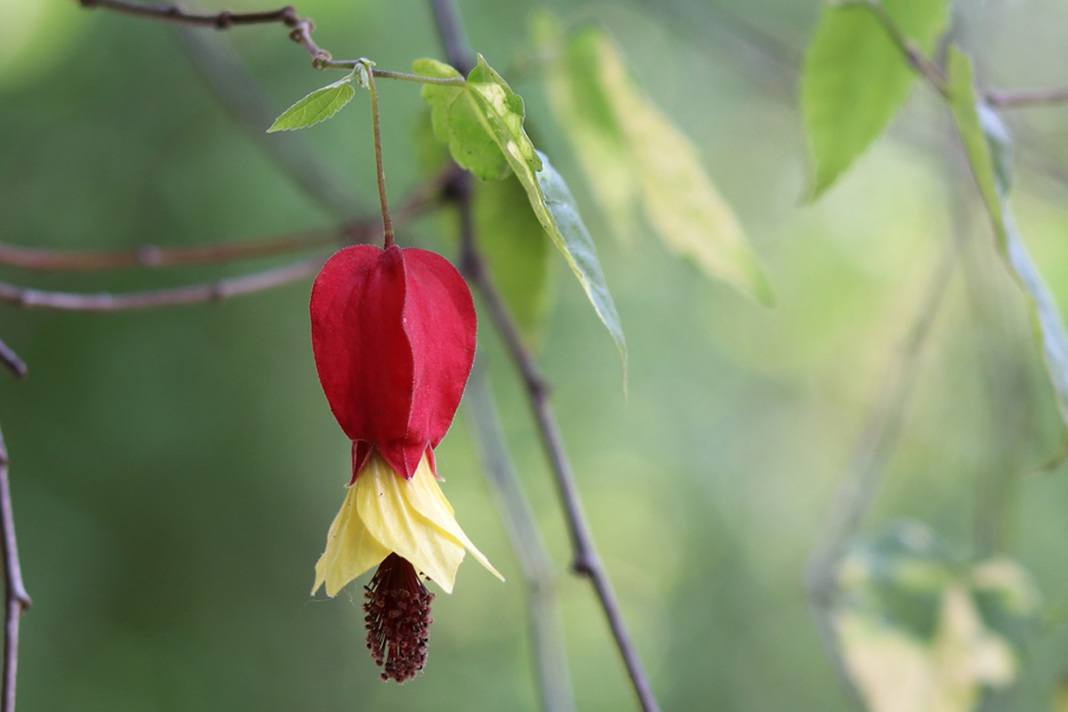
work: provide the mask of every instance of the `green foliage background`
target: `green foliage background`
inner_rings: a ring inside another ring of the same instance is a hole
[[[671,256],[639,225],[630,246],[613,240],[549,111],[537,78],[507,76],[534,4],[469,0],[461,5],[472,41],[527,100],[529,126],[579,198],[627,331],[630,354],[629,399],[620,393],[617,355],[572,279],[556,279],[557,298],[542,339],[543,360],[597,538],[664,709],[825,710],[845,707],[806,606],[802,572],[866,414],[898,352],[907,326],[952,232],[955,195],[970,195],[969,284],[956,275],[919,378],[919,386],[870,523],[908,516],[933,526],[964,556],[976,552],[975,531],[1006,523],[1003,547],[1034,574],[1050,608],[1005,709],[1045,709],[1068,656],[1065,472],[1013,480],[1057,451],[1061,427],[1023,304],[1003,269],[937,99],[921,88],[884,138],[817,205],[801,206],[807,171],[794,73],[755,49],[747,32],[722,20],[721,7],[801,48],[819,12],[815,1],[558,3],[565,17],[598,18],[613,32],[640,84],[693,140],[718,187],[738,211],[776,289],[778,308],[765,310]],[[308,344],[307,283],[217,305],[103,317],[0,309],[0,333],[32,366],[29,382],[0,379],[0,423],[8,440],[24,573],[35,604],[23,623],[20,699],[25,710],[536,709],[519,572],[483,480],[462,414],[438,455],[448,494],[469,534],[510,580],[503,586],[473,565],[463,566],[454,595],[437,597],[430,664],[424,677],[402,688],[380,684],[364,650],[358,591],[327,603],[308,598],[313,566],[346,481],[348,449],[318,389]],[[199,244],[292,231],[333,221],[271,165],[198,81],[172,28],[56,3],[25,3],[0,32],[0,238],[20,244],[66,248]],[[978,54],[979,80],[989,86],[1040,86],[1061,82],[1063,3],[960,2],[958,40]],[[1022,233],[1062,307],[1068,300],[1063,121],[1051,110],[1013,117],[1023,156],[1013,200]],[[442,56],[422,4],[313,0],[298,7],[316,20],[321,45],[401,70],[419,56]],[[585,710],[626,709],[632,697],[586,584],[564,577],[559,584],[578,706]],[[489,365],[517,465],[562,572],[567,539],[526,408],[499,347],[485,327]],[[280,111],[323,82],[280,28],[245,28],[207,39],[233,41]],[[368,111],[355,108],[302,136],[363,212],[375,206]],[[421,178],[414,129],[425,116],[417,87],[381,81],[388,183],[395,202]],[[97,275],[2,276],[62,289],[141,288],[221,276],[232,268]],[[400,236],[451,253],[447,220],[429,218]],[[978,495],[993,491],[996,508],[976,516]]]

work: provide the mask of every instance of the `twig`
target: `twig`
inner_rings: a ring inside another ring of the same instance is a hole
[[[0,282],[0,301],[20,307],[86,312],[114,312],[220,301],[229,298],[266,290],[296,281],[315,274],[326,258],[321,256],[295,262],[285,266],[209,283],[202,283],[172,288],[115,294],[109,293],[80,293],[33,289]]]
[[[8,456],[2,433],[0,431],[0,528],[3,538],[6,611],[5,615],[4,654],[1,712],[15,712],[19,627],[22,614],[32,604],[22,578],[17,545],[9,479]]]
[[[837,577],[841,563],[877,490],[884,467],[898,441],[904,419],[904,412],[914,388],[924,347],[944,300],[950,278],[957,264],[958,246],[951,241],[931,276],[925,295],[919,305],[891,373],[868,415],[866,424],[854,449],[827,521],[822,543],[810,559],[807,576],[810,603],[818,624],[823,644],[843,684],[858,702],[859,697],[848,671],[833,623],[833,611],[838,591]]]
[[[281,24],[290,29],[289,38],[303,47],[312,59],[312,66],[317,69],[354,69],[362,60],[335,60],[330,52],[319,46],[312,37],[315,26],[310,19],[300,17],[293,6],[288,5],[276,10],[249,12],[222,11],[215,13],[198,13],[185,10],[176,5],[153,5],[123,0],[78,0],[84,9],[101,8],[127,15],[196,27],[209,27],[221,30],[227,30],[237,26],[263,24]],[[431,84],[462,86],[465,81],[461,78],[424,77],[416,74],[375,68],[371,70],[373,77]]]
[[[582,506],[571,465],[566,455],[561,434],[548,399],[548,390],[532,356],[523,343],[516,324],[484,265],[476,244],[470,175],[458,170],[448,192],[458,206],[460,216],[461,268],[468,280],[476,287],[505,346],[522,379],[565,514],[572,546],[572,570],[578,575],[588,578],[595,590],[641,706],[645,712],[660,712],[646,673],[632,642],[622,616],[617,599],[596,549]],[[449,62],[462,73],[469,73],[475,59],[467,41],[455,3],[451,0],[430,0],[438,32]]]
[[[174,248],[145,245],[126,250],[102,251],[71,251],[34,248],[0,243],[0,264],[27,270],[52,272],[69,271],[88,271],[129,268],[154,268],[221,263],[315,249],[345,242],[367,242],[375,233],[374,226],[364,222],[355,222],[341,229],[315,231],[245,242],[212,244],[194,247]]]
[[[317,45],[311,36],[315,26],[309,19],[299,17],[294,7],[288,5],[277,10],[237,13],[226,11],[215,13],[197,13],[186,11],[176,5],[151,5],[121,0],[79,0],[84,8],[101,8],[123,14],[191,26],[210,27],[220,30],[227,30],[237,26],[259,24],[281,24],[290,29],[289,38],[303,47],[311,57],[314,68],[321,68],[332,59],[331,54]]]
[[[659,708],[645,672],[624,623],[617,599],[596,549],[583,510],[573,471],[564,449],[562,437],[548,398],[548,388],[532,356],[523,343],[515,322],[486,269],[476,244],[470,188],[470,176],[459,172],[451,190],[459,208],[461,225],[461,268],[468,280],[478,291],[493,323],[522,379],[545,453],[550,465],[568,526],[572,550],[572,569],[575,574],[588,578],[594,588],[642,708],[647,712],[657,712]],[[450,60],[457,67],[456,58]]]
[[[4,341],[0,340],[0,361],[16,378],[20,379],[25,378],[28,374],[28,370],[25,363],[14,350],[9,347]]]
[[[526,584],[527,592],[532,651],[543,709],[547,712],[568,712],[574,709],[567,658],[558,611],[554,567],[506,447],[485,369],[480,356],[471,374],[465,393],[465,411],[472,425],[489,485],[494,494]]]
[[[21,307],[86,312],[113,312],[212,302],[278,287],[314,274],[326,258],[318,256],[279,267],[208,283],[202,283],[172,288],[115,294],[109,293],[78,293],[36,289],[0,282],[0,301]],[[195,262],[218,262],[250,256],[241,244],[182,249],[158,250],[155,257],[169,264],[191,264]],[[413,218],[438,202],[444,173],[426,182],[414,191],[395,214],[399,224]],[[120,261],[143,260],[157,248],[141,248],[132,252],[118,253],[77,253],[73,255],[49,254],[47,260],[83,268],[81,260],[97,263],[87,269],[98,268],[102,262],[111,267]],[[337,233],[357,242],[370,242],[382,235],[381,229],[371,220],[353,223]],[[293,249],[304,249],[305,244],[293,242],[291,237],[251,244],[261,257],[269,247],[275,249],[274,254]]]
[[[989,90],[984,95],[987,103],[998,108],[1019,108],[1037,106],[1048,106],[1068,103],[1068,86],[1042,89],[1010,91]]]

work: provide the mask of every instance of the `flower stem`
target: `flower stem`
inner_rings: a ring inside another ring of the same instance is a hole
[[[362,61],[366,69],[372,116],[373,141],[375,155],[377,184],[383,225],[383,246],[388,249],[395,244],[393,228],[387,201],[383,163],[378,96],[373,67],[369,62]]]
[[[375,67],[371,70],[375,78],[387,79],[434,85],[462,87],[466,85],[466,80],[462,76],[450,77],[438,77],[428,76],[407,72],[383,69]],[[324,60],[319,64],[320,68],[327,69],[352,70],[356,65],[361,64],[361,60]]]

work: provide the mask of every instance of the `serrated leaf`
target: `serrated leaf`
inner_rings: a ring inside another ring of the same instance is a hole
[[[342,79],[313,91],[292,105],[281,114],[267,131],[268,133],[304,129],[322,122],[332,117],[353,99],[356,93],[351,81],[353,76],[349,75]]]
[[[536,218],[565,259],[602,323],[614,340],[626,370],[626,345],[619,316],[602,271],[593,241],[580,216],[574,200],[564,180],[536,148],[523,128],[524,114],[523,101],[480,54],[463,87],[443,87],[459,94],[423,93],[431,106],[436,135],[447,142],[454,160],[462,165],[473,156],[477,156],[476,167],[486,171],[484,140],[487,135],[523,188]],[[417,73],[444,72],[433,60],[418,60],[414,68]],[[474,131],[468,119],[472,112],[478,120],[483,132]],[[474,112],[453,108],[461,102],[467,102]],[[436,74],[432,76],[456,76]]]
[[[950,47],[947,64],[950,107],[981,196],[992,221],[999,250],[1015,280],[1028,297],[1028,305],[1035,323],[1049,377],[1054,387],[1057,404],[1063,421],[1068,425],[1068,337],[1056,300],[1045,285],[1018,232],[1007,198],[1010,169],[1008,150],[1010,145],[1007,131],[993,110],[980,104],[974,86],[971,60],[955,46]]]
[[[501,179],[508,173],[509,167],[497,144],[484,128],[477,114],[478,107],[470,100],[468,87],[460,87],[425,84],[422,89],[422,96],[431,109],[431,120],[435,137],[449,146],[450,152],[457,164],[483,180]],[[413,64],[413,71],[419,75],[445,78],[462,78],[461,74],[451,66],[432,59],[418,59]]]
[[[813,200],[830,186],[881,133],[907,97],[916,75],[871,10],[859,3],[824,6],[820,20],[807,49],[801,78],[802,108],[813,168],[810,195]],[[924,52],[929,52],[946,24],[949,0],[882,0],[883,8],[905,36]]]
[[[618,232],[626,233],[632,223],[633,207],[640,202],[652,227],[670,250],[693,261],[706,275],[721,279],[766,305],[774,301],[770,287],[733,211],[722,197],[698,159],[698,148],[633,84],[617,47],[601,29],[590,28],[577,34],[565,47],[562,64],[549,74],[549,96],[599,202]],[[551,36],[552,29],[542,17],[540,33]]]
[[[552,298],[552,284],[550,268],[550,244],[547,235],[530,209],[525,191],[516,178],[510,177],[506,180],[483,183],[477,187],[474,206],[480,248],[502,296],[509,307],[527,343],[537,345],[541,339]]]

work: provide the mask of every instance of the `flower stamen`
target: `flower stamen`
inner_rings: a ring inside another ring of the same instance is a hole
[[[382,561],[365,590],[364,612],[367,631],[367,646],[377,666],[384,668],[380,676],[384,681],[392,679],[400,683],[412,678],[424,668],[427,660],[431,605],[434,595],[423,584],[410,562],[395,554],[391,554]]]

